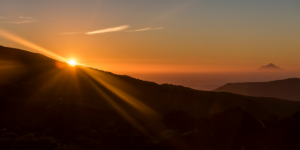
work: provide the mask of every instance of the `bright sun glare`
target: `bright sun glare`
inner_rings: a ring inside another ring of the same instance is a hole
[[[77,64],[74,60],[70,60],[69,62],[68,60],[68,64],[72,66],[78,65]]]

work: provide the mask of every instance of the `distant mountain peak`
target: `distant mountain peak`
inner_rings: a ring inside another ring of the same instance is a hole
[[[270,65],[266,65],[269,66],[276,66],[272,63],[268,64]]]
[[[265,66],[260,67],[258,70],[272,71],[274,71],[285,70],[277,66],[272,63],[271,63]]]

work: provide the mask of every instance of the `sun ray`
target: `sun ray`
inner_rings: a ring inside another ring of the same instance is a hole
[[[99,88],[94,82],[89,79],[88,80],[91,85],[92,85],[99,95],[103,96],[106,101],[114,108],[130,123],[139,130],[145,134],[149,136],[150,135],[147,130],[146,130],[132,117],[122,108],[111,98],[104,92],[101,90]]]
[[[152,109],[145,104],[128,94],[124,92],[118,88],[107,82],[103,79],[102,80],[103,76],[99,76],[99,72],[99,71],[94,70],[87,68],[85,68],[85,72],[91,77],[99,83],[104,86],[109,90],[112,92],[124,101],[129,104],[136,109],[143,113],[151,116],[160,117],[160,115]],[[97,73],[98,75],[96,75]]]
[[[27,47],[43,54],[52,58],[65,62],[67,61],[67,59],[52,52],[35,44],[30,42],[26,40],[16,36],[12,34],[2,30],[0,30],[0,36],[1,36],[15,42],[19,44]]]

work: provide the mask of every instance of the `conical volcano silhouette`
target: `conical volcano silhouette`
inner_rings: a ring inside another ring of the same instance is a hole
[[[258,70],[267,71],[281,71],[285,69],[283,69],[279,67],[278,67],[272,63],[271,63],[265,66],[260,67]]]

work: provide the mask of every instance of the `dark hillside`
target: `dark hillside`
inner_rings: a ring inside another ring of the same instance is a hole
[[[241,149],[263,149],[267,147],[271,149],[299,149],[299,136],[295,133],[300,129],[293,120],[299,120],[298,115],[291,116],[300,110],[300,102],[293,102],[279,99],[250,97],[228,93],[220,93],[200,91],[180,86],[166,84],[160,85],[155,83],[132,78],[128,76],[120,75],[81,66],[72,67],[65,63],[54,60],[39,54],[4,47],[0,47],[0,149],[45,149],[49,150],[72,149],[105,149],[109,150],[122,149],[199,149],[218,149],[222,150]]]
[[[250,96],[263,97],[270,97],[289,100],[294,101],[300,101],[300,79],[296,78],[292,78],[288,79],[280,80],[275,81],[265,82],[241,83],[229,83],[213,91],[218,92],[227,92],[244,95]]]

